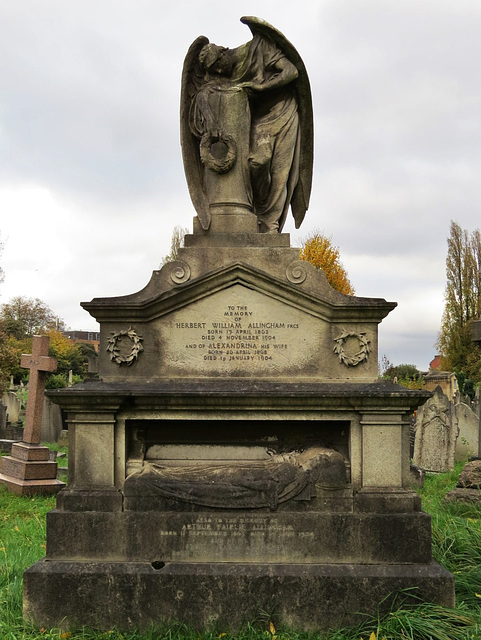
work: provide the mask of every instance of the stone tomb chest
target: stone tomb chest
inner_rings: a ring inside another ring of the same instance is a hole
[[[177,260],[154,272],[149,284],[139,293],[119,298],[97,298],[83,305],[101,324],[99,380],[48,393],[67,412],[69,428],[69,486],[58,495],[57,508],[48,514],[46,558],[25,572],[24,608],[26,617],[42,626],[86,624],[106,629],[144,627],[153,622],[180,620],[200,628],[215,624],[236,629],[263,611],[275,611],[278,622],[304,629],[320,629],[356,621],[360,612],[374,612],[382,598],[412,586],[418,598],[448,605],[453,604],[453,577],[431,560],[430,517],[421,511],[419,498],[409,487],[409,425],[411,412],[430,395],[377,379],[377,325],[396,305],[385,300],[344,296],[330,288],[323,273],[299,259],[286,234],[261,234],[242,229],[229,233],[214,227],[207,233],[196,224]]]

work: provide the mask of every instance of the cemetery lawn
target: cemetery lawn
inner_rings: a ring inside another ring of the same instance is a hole
[[[355,628],[341,630],[323,635],[294,632],[277,627],[275,612],[271,615],[261,612],[258,619],[241,632],[234,635],[220,629],[213,633],[197,633],[181,624],[142,633],[135,632],[121,633],[116,631],[98,632],[89,629],[67,632],[56,629],[36,629],[22,621],[22,572],[45,555],[45,518],[47,511],[55,507],[55,497],[23,497],[8,493],[4,486],[0,484],[0,639],[5,640],[63,639],[80,640],[229,640],[233,638],[240,640],[340,640],[407,640],[466,640],[481,639],[481,508],[469,505],[443,503],[444,494],[455,486],[462,465],[457,465],[455,472],[428,477],[424,486],[420,491],[423,502],[423,509],[432,515],[434,558],[455,575],[456,585],[456,609],[450,609],[424,604],[414,607],[403,606],[384,617],[367,618],[363,624]]]

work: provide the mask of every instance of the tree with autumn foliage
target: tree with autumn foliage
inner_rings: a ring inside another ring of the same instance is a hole
[[[75,344],[63,334],[60,329],[64,327],[63,321],[59,320],[56,314],[41,300],[22,297],[15,297],[8,303],[3,304],[0,308],[0,387],[5,384],[9,377],[13,376],[16,382],[28,380],[28,371],[20,366],[21,354],[32,352],[32,336],[36,334],[48,335],[50,339],[49,355],[56,358],[58,364],[56,373],[48,375],[47,387],[67,386],[69,373],[72,370],[75,383],[86,377],[89,357],[97,357],[94,347],[89,344]]]
[[[474,382],[481,382],[481,348],[473,342],[472,329],[472,322],[481,316],[481,233],[479,228],[472,232],[462,229],[458,223],[451,221],[450,234],[447,243],[445,304],[441,329],[437,344],[442,356],[442,368],[464,375]]]
[[[323,270],[330,286],[341,293],[348,295],[354,295],[355,291],[351,284],[346,270],[341,261],[339,248],[333,245],[332,240],[317,231],[315,231],[303,241],[303,245],[300,251],[300,259],[308,261],[317,268]]]

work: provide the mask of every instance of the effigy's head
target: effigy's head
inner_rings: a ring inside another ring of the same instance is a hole
[[[224,66],[222,63],[223,55],[226,50],[226,47],[219,46],[212,43],[209,43],[202,48],[199,54],[199,61],[201,66],[205,71],[222,74],[224,70]]]

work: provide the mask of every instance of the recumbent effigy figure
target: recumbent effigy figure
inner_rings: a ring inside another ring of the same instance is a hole
[[[277,30],[258,18],[245,17],[240,20],[249,26],[253,34],[252,40],[234,49],[217,46],[201,35],[191,46],[184,62],[181,104],[181,132],[185,171],[191,196],[203,229],[209,229],[213,214],[220,212],[249,212],[257,215],[259,231],[271,233],[282,231],[290,204],[297,229],[301,224],[308,206],[312,177],[312,107],[309,83],[303,63],[296,50]]]
[[[276,510],[279,504],[292,500],[301,501],[309,501],[317,496],[316,486],[331,489],[341,489],[347,486],[345,462],[342,454],[330,448],[320,446],[309,448],[302,452],[292,452],[284,454],[270,454],[270,459],[239,463],[232,460],[229,464],[208,465],[199,463],[186,466],[171,466],[147,460],[140,472],[133,473],[126,479],[125,490],[128,495],[145,495],[146,491],[168,499],[206,507],[237,509],[249,509],[267,508],[272,511]]]

